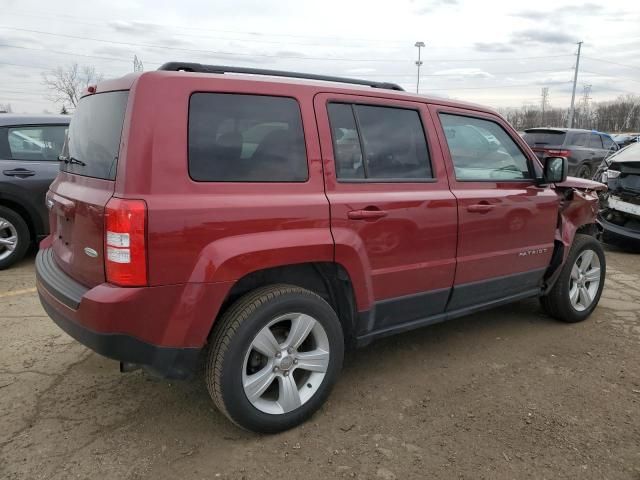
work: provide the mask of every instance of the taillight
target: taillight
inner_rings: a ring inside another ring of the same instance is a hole
[[[570,150],[562,149],[546,149],[545,151],[547,155],[547,156],[568,157],[572,154]]]
[[[105,260],[106,278],[108,282],[122,286],[142,286],[147,285],[146,224],[147,209],[146,204],[143,200],[136,200],[120,199],[115,197],[110,199],[105,208]]]

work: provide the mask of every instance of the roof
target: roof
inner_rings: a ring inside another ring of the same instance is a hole
[[[267,84],[290,85],[309,89],[317,92],[350,94],[417,102],[434,104],[488,112],[497,113],[494,109],[477,104],[438,97],[432,97],[408,92],[382,88],[376,88],[347,83],[340,83],[321,80],[295,78],[272,76],[262,76],[239,73],[212,73],[177,71],[150,71],[141,73],[132,73],[120,78],[103,81],[97,85],[96,93],[119,90],[127,90],[132,88],[134,84],[142,79],[161,78],[185,78],[210,79],[217,82],[234,80],[244,82],[258,83],[263,86]]]
[[[525,134],[526,132],[547,131],[560,132],[565,133],[570,132],[593,133],[601,134],[609,136],[609,134],[595,130],[583,129],[573,128],[551,127],[535,127],[531,128],[525,129]]]
[[[16,126],[23,125],[46,124],[69,124],[71,120],[71,115],[40,115],[18,114],[6,113],[8,114],[0,114],[0,126]]]

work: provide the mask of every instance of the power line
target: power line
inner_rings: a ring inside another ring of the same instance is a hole
[[[608,60],[601,59],[588,56],[583,56],[583,58],[584,58],[597,61],[616,65],[633,69],[640,70],[640,66],[631,65],[627,64],[620,63]]]
[[[233,57],[239,56],[244,57],[263,57],[268,58],[291,59],[333,61],[362,62],[383,62],[404,63],[409,60],[385,58],[370,59],[356,58],[321,57],[293,55],[270,54],[245,53],[183,48],[171,46],[109,40],[73,35],[41,31],[0,25],[0,28],[17,31],[68,38],[93,41],[117,45],[120,45],[171,50],[219,55]],[[467,58],[453,59],[425,59],[426,62],[440,63],[465,62],[502,61],[534,59],[545,59],[566,57],[571,56],[570,54],[561,55],[522,57]]]
[[[129,59],[120,58],[95,55],[84,54],[73,52],[29,47],[7,44],[0,44],[0,47],[20,49],[42,52],[48,54],[52,53],[61,55],[76,56],[87,58],[92,58],[110,61],[115,61],[125,63],[130,63]],[[560,72],[569,68],[561,69],[541,69],[525,71],[487,72],[492,75],[535,74],[541,72]],[[368,77],[409,77],[414,74],[382,74],[366,73],[361,76]],[[445,73],[439,74],[422,74],[419,78],[434,77],[443,77],[464,76],[464,73]],[[150,61],[146,64],[153,65],[161,65],[163,62],[152,62]]]
[[[332,37],[315,37],[293,36],[293,38],[308,39],[312,41],[323,40],[322,44],[314,43],[297,43],[290,40],[284,41],[277,41],[260,38],[267,35],[278,36],[289,36],[285,34],[234,31],[210,29],[202,29],[208,32],[228,33],[251,36],[248,38],[226,37],[177,32],[171,32],[172,36],[186,37],[205,38],[217,40],[222,40],[248,42],[254,42],[257,40],[262,43],[281,45],[295,45],[309,47],[319,47],[326,46],[327,39],[331,39],[335,40],[334,45],[340,47],[347,46],[344,40],[353,40],[360,42],[360,46],[365,42],[378,42],[388,44],[397,44],[398,47],[403,46],[407,47],[405,42],[397,40],[363,39],[354,38]],[[66,16],[55,15],[47,16],[9,13],[13,15],[45,19],[56,18],[61,19],[61,21],[75,23],[81,25],[104,27],[110,25],[103,22],[99,23],[67,19]],[[189,27],[155,23],[143,21],[144,22],[138,22],[133,21],[134,25],[181,29],[182,30],[192,30],[196,27]]]
[[[269,32],[265,33],[252,31],[244,31],[215,29],[200,27],[173,25],[150,22],[138,22],[139,24],[155,26],[165,28],[175,28],[185,30],[197,30],[209,32],[217,32],[256,36],[263,36],[268,35],[278,37],[309,39],[324,41],[328,39],[334,39],[339,41],[350,40],[356,40],[365,42],[396,43],[400,44],[404,46],[410,44],[410,41],[375,38],[353,37],[324,36],[302,35]],[[13,15],[50,19],[51,17],[79,19],[83,19],[83,17],[53,13],[40,16],[29,14],[14,12],[8,12]],[[99,23],[91,23],[83,22],[89,25],[96,26],[103,26],[105,22]],[[74,21],[77,23],[84,23],[77,20]]]

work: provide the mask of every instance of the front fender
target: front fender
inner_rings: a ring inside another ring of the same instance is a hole
[[[574,239],[576,233],[581,227],[591,224],[595,224],[598,210],[599,198],[596,190],[581,190],[574,188],[571,193],[571,198],[562,201],[559,216],[558,228],[556,232],[556,240],[560,241],[564,246],[563,263],[567,256]]]
[[[246,234],[222,238],[211,243],[202,250],[190,277],[189,282],[220,282],[235,281],[255,271],[286,265],[313,262],[333,262],[333,239],[328,228],[318,229],[294,229]]]

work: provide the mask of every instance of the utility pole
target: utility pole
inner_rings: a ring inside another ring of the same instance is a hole
[[[545,110],[548,103],[548,97],[549,91],[548,87],[543,87],[541,93],[541,126],[545,126],[544,118],[545,120]]]
[[[589,128],[590,118],[589,102],[591,99],[590,92],[591,94],[592,84],[583,84],[583,96],[581,102],[581,117],[585,119],[587,122],[586,128]],[[584,122],[582,122],[581,128],[585,128]]]
[[[420,70],[421,66],[423,63],[421,60],[421,48],[425,47],[425,43],[421,41],[417,41],[414,46],[418,48],[418,59],[415,63],[417,67],[417,74],[416,93],[419,93],[420,74]]]
[[[579,64],[581,52],[581,48],[583,41],[577,43],[578,47],[577,56],[575,67],[571,103],[568,121],[568,128],[573,128],[573,124],[575,109],[575,97],[577,82],[579,68]]]

